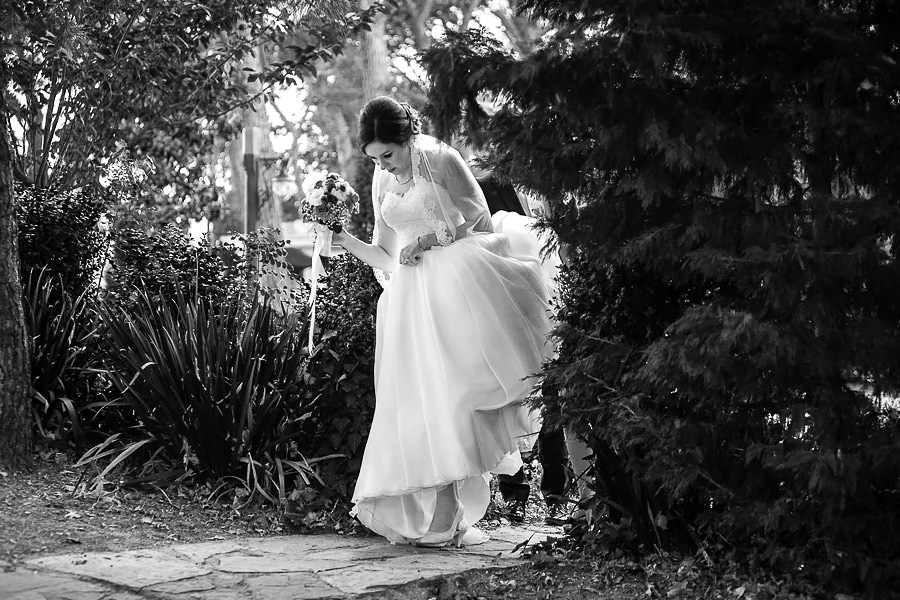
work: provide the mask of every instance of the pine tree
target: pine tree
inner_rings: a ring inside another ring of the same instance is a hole
[[[445,136],[457,127],[489,144],[494,168],[548,198],[555,211],[548,223],[575,252],[562,277],[558,315],[559,357],[547,366],[547,376],[565,391],[543,404],[563,407],[564,421],[592,443],[599,499],[605,499],[607,517],[596,525],[635,535],[645,548],[725,545],[764,557],[772,565],[798,567],[830,585],[856,584],[869,590],[900,589],[900,439],[896,398],[900,381],[900,271],[894,237],[900,226],[900,46],[900,5],[886,0],[558,1],[527,0],[519,7],[554,26],[541,47],[526,57],[510,56],[482,31],[453,36],[423,57],[433,79],[431,111]],[[484,93],[504,100],[501,110],[490,116],[477,103]]]

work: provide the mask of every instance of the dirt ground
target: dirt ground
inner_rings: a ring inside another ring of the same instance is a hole
[[[182,485],[156,489],[91,491],[90,482],[61,453],[39,453],[30,472],[0,471],[0,568],[13,569],[25,560],[38,556],[79,552],[121,551],[247,536],[289,535],[278,509],[255,505],[240,508],[241,499],[220,497],[214,488]],[[815,596],[790,584],[769,578],[749,580],[733,573],[705,567],[693,557],[655,556],[638,560],[624,556],[588,556],[549,547],[530,552],[527,564],[512,569],[464,574],[425,584],[411,584],[381,596],[388,599],[432,600],[579,600],[597,598],[605,600],[704,599],[755,600],[769,599],[806,600]],[[537,493],[525,515],[528,521],[544,520],[544,510]],[[489,531],[505,518],[497,507],[478,525]]]

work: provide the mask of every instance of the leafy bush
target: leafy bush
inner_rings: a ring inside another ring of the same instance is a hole
[[[136,295],[146,293],[159,298],[173,298],[180,294],[189,299],[201,298],[222,300],[239,296],[249,297],[249,288],[260,287],[265,293],[277,294],[281,301],[297,304],[306,296],[302,286],[290,285],[283,241],[277,230],[260,229],[237,237],[234,243],[214,243],[205,237],[195,243],[183,226],[174,222],[176,215],[169,206],[160,203],[158,194],[151,183],[157,165],[148,159],[134,160],[126,149],[121,149],[111,161],[106,173],[109,196],[114,200],[116,209],[110,228],[110,256],[105,276],[106,298],[126,307],[136,301]]]
[[[308,287],[285,276],[283,244],[264,231],[237,238],[242,247],[193,245],[186,234],[172,226],[156,231],[121,225],[117,230],[108,298],[113,300],[101,309],[109,350],[107,360],[110,377],[132,413],[131,423],[83,457],[83,464],[116,458],[100,473],[104,477],[127,458],[150,455],[185,465],[167,476],[191,474],[214,479],[228,477],[274,501],[293,491],[287,517],[302,509],[294,523],[304,527],[318,526],[308,515],[340,512],[335,521],[345,521],[350,492],[355,481],[374,406],[373,368],[375,308],[381,289],[370,269],[349,255],[329,260],[329,275],[318,291],[316,345],[312,356],[306,356]],[[315,465],[323,456],[333,458]]]
[[[242,234],[235,237],[239,246],[224,244],[220,247],[226,260],[227,271],[225,276],[233,281],[230,294],[247,296],[246,287],[249,285],[270,296],[271,301],[278,303],[281,310],[299,310],[305,312],[309,293],[308,284],[298,280],[291,267],[286,260],[285,240],[281,239],[279,231],[262,228],[247,235]],[[239,290],[243,286],[245,291]]]
[[[128,312],[109,306],[100,310],[108,335],[110,377],[134,414],[134,425],[146,438],[130,444],[147,444],[145,450],[162,449],[170,459],[183,464],[185,470],[214,479],[242,476],[249,488],[273,500],[287,492],[290,474],[305,477],[312,473],[311,463],[300,453],[299,425],[309,417],[309,407],[304,404],[299,388],[303,357],[303,325],[294,314],[283,318],[261,298],[254,297],[247,308],[239,300],[221,304],[212,300],[190,300],[179,294],[170,302],[158,302],[148,294],[139,294]]]
[[[114,227],[114,238],[107,277],[108,296],[124,306],[137,301],[136,295],[143,293],[170,298],[180,294],[189,299],[205,298],[224,299],[227,285],[225,263],[222,257],[223,252],[209,247],[207,243],[193,244],[189,235],[174,224],[163,225],[160,229],[147,231],[141,225],[134,223],[122,223]]]
[[[614,536],[615,542],[654,547],[717,549],[735,560],[788,570],[801,563],[822,581],[826,574],[842,584],[859,576],[873,589],[891,589],[900,550],[892,533],[900,507],[895,491],[900,471],[900,417],[895,400],[882,397],[863,380],[847,379],[831,391],[825,385],[807,386],[800,382],[826,365],[821,351],[808,343],[801,353],[781,330],[748,314],[698,303],[696,290],[673,285],[645,272],[592,263],[583,254],[563,272],[559,357],[548,366],[548,376],[565,390],[558,398],[544,398],[545,403],[561,405],[568,425],[589,441],[595,453],[593,471],[604,518],[596,522],[592,538]],[[811,363],[799,358],[808,352],[816,357]]]
[[[95,390],[101,383],[97,375],[102,371],[99,358],[97,317],[91,304],[90,290],[86,290],[74,296],[64,289],[61,275],[32,270],[23,283],[23,301],[27,328],[33,341],[32,368],[34,395],[34,410],[37,424],[45,438],[65,449],[72,443],[77,451],[86,442],[82,416],[97,407],[93,404]]]
[[[49,275],[57,275],[62,278],[66,290],[76,295],[98,283],[101,269],[106,258],[106,235],[101,229],[99,224],[106,211],[104,198],[81,189],[57,193],[51,190],[42,190],[17,188],[15,204],[19,231],[20,265],[23,281],[29,278],[32,271],[46,270]]]
[[[560,341],[559,354],[546,367],[547,389],[561,390],[557,395],[538,398],[540,403],[551,409],[545,413],[561,420],[558,424],[566,427],[588,442],[593,451],[592,463],[593,487],[604,505],[595,512],[605,516],[594,524],[610,544],[621,547],[665,548],[684,547],[693,541],[682,519],[671,518],[673,507],[666,489],[644,479],[642,470],[634,469],[637,464],[647,467],[651,459],[644,445],[647,440],[627,439],[641,417],[638,397],[623,389],[644,359],[641,349],[651,340],[662,334],[664,323],[678,312],[678,301],[673,289],[637,268],[623,268],[610,264],[590,261],[588,251],[574,255],[568,264],[562,267],[558,281],[559,299],[556,334]]]
[[[154,297],[171,299],[181,295],[190,300],[202,299],[224,301],[229,298],[249,297],[252,289],[256,288],[294,306],[301,306],[305,301],[306,287],[293,279],[285,259],[285,242],[274,232],[263,229],[236,237],[236,243],[223,243],[212,245],[205,239],[195,243],[185,231],[173,224],[148,229],[142,224],[128,220],[114,227],[110,267],[107,276],[107,297],[122,306],[128,306],[137,301],[137,296],[144,293]]]

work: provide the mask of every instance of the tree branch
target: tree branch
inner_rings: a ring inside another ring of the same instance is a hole
[[[434,0],[426,0],[420,3],[411,0],[407,0],[407,4],[412,18],[410,24],[413,30],[413,35],[418,49],[426,49],[431,45],[431,41],[426,32],[427,19],[431,14],[434,4]]]
[[[465,6],[461,23],[460,24],[460,31],[466,31],[468,28],[471,21],[473,12],[480,4],[480,0],[473,0]]]
[[[44,145],[40,165],[35,173],[35,184],[43,188],[47,182],[47,173],[49,169],[49,159],[54,133],[58,125],[61,114],[64,110],[62,100],[65,93],[61,88],[61,81],[65,80],[66,74],[66,69],[64,66],[61,77],[55,77],[51,86],[51,90],[48,96],[44,129]],[[59,96],[59,102],[56,103],[57,96]]]

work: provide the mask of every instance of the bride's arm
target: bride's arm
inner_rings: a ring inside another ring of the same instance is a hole
[[[429,250],[434,246],[438,245],[437,236],[433,233],[423,235],[418,238],[418,244],[422,250]],[[468,235],[468,230],[475,224],[476,220],[470,220],[456,227],[454,238],[454,240],[462,239]]]
[[[378,244],[372,244],[366,243],[345,231],[341,233],[334,233],[332,237],[333,243],[340,246],[370,266],[388,273],[394,272],[398,265],[398,245],[396,234],[385,224],[381,221],[379,240]]]
[[[448,221],[454,218],[450,215],[455,211],[463,221],[451,231],[454,240],[459,240],[467,236],[470,230],[479,231],[492,231],[490,213],[482,191],[468,166],[456,150],[447,146],[445,151],[432,155],[429,159],[434,169],[433,173],[437,181],[443,182],[443,190],[436,187],[435,191],[439,202],[447,202],[440,210]],[[418,244],[424,251],[439,244],[437,234],[432,233],[419,237]]]
[[[423,171],[427,170],[433,183],[435,200],[433,212],[439,223],[433,227],[433,232],[420,238],[417,243],[424,250],[438,244],[444,244],[466,237],[470,231],[489,232],[493,230],[489,210],[482,191],[471,171],[456,149],[428,136],[423,136],[419,148]]]
[[[377,167],[373,173],[372,188],[372,197],[375,220],[373,243],[366,243],[350,234],[345,230],[341,233],[333,233],[332,242],[340,246],[370,266],[386,273],[393,273],[398,266],[399,246],[396,234],[384,221],[380,213],[381,193],[384,178],[389,177],[388,173]]]

